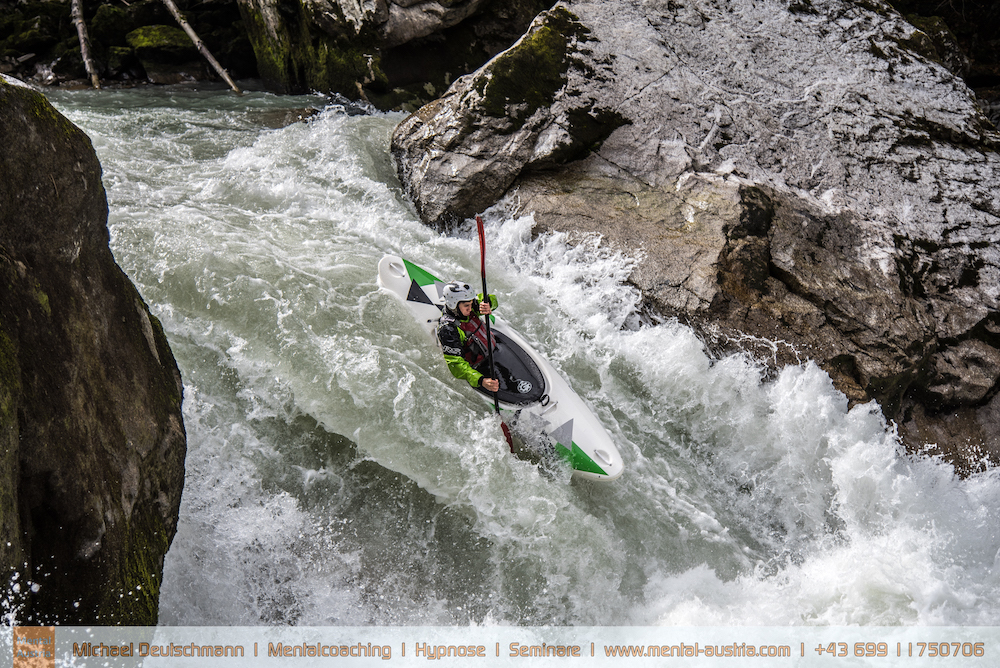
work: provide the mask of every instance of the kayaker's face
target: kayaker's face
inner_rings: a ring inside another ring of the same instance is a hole
[[[466,318],[470,316],[472,309],[472,301],[464,301],[457,304],[458,311],[461,316]]]

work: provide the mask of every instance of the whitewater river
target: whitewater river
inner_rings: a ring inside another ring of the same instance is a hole
[[[390,133],[402,114],[352,114],[318,96],[288,97],[150,88],[127,91],[49,92],[53,104],[90,135],[105,171],[112,250],[167,331],[184,379],[187,473],[177,535],[166,559],[159,620],[164,625],[994,625],[1000,616],[999,471],[958,480],[946,464],[904,456],[894,432],[873,405],[853,408],[814,364],[806,362],[764,382],[760,364],[741,355],[713,360],[690,329],[673,323],[639,326],[637,293],[624,280],[636,260],[599,250],[594,244],[572,247],[559,235],[532,238],[530,211],[486,212],[491,290],[499,293],[501,313],[549,358],[593,409],[622,452],[627,471],[613,484],[588,483],[511,458],[488,406],[451,378],[439,352],[394,297],[376,287],[376,263],[386,253],[403,255],[443,278],[478,279],[478,246],[470,229],[445,236],[421,224],[402,192],[388,153]],[[321,112],[294,123],[303,108]]]

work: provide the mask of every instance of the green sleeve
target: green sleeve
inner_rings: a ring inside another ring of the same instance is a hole
[[[457,378],[467,380],[472,387],[479,387],[480,379],[484,376],[474,369],[463,357],[444,354],[444,358],[453,376]]]
[[[494,310],[498,308],[498,300],[495,294],[490,294],[489,297],[491,309]],[[477,295],[477,300],[481,302],[484,301],[481,293]]]

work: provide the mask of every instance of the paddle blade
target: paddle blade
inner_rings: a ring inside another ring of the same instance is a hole
[[[509,426],[501,418],[501,427],[509,447],[511,453],[514,453],[514,446],[512,437]]]
[[[484,292],[485,290],[485,240],[484,224],[482,218],[477,213],[476,218],[480,248],[481,264],[481,272],[484,284]]]

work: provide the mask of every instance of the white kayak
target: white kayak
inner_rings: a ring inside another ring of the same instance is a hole
[[[495,314],[490,327],[496,340],[494,361],[501,388],[497,395],[501,411],[507,411],[508,418],[538,426],[551,442],[556,452],[569,462],[575,477],[604,481],[614,480],[624,472],[622,458],[606,430],[590,409],[548,361],[534,350],[516,331]],[[419,323],[433,336],[444,305],[442,290],[445,283],[420,267],[398,256],[386,255],[378,264],[378,284],[403,300]],[[478,393],[492,404],[494,395],[479,387]]]

